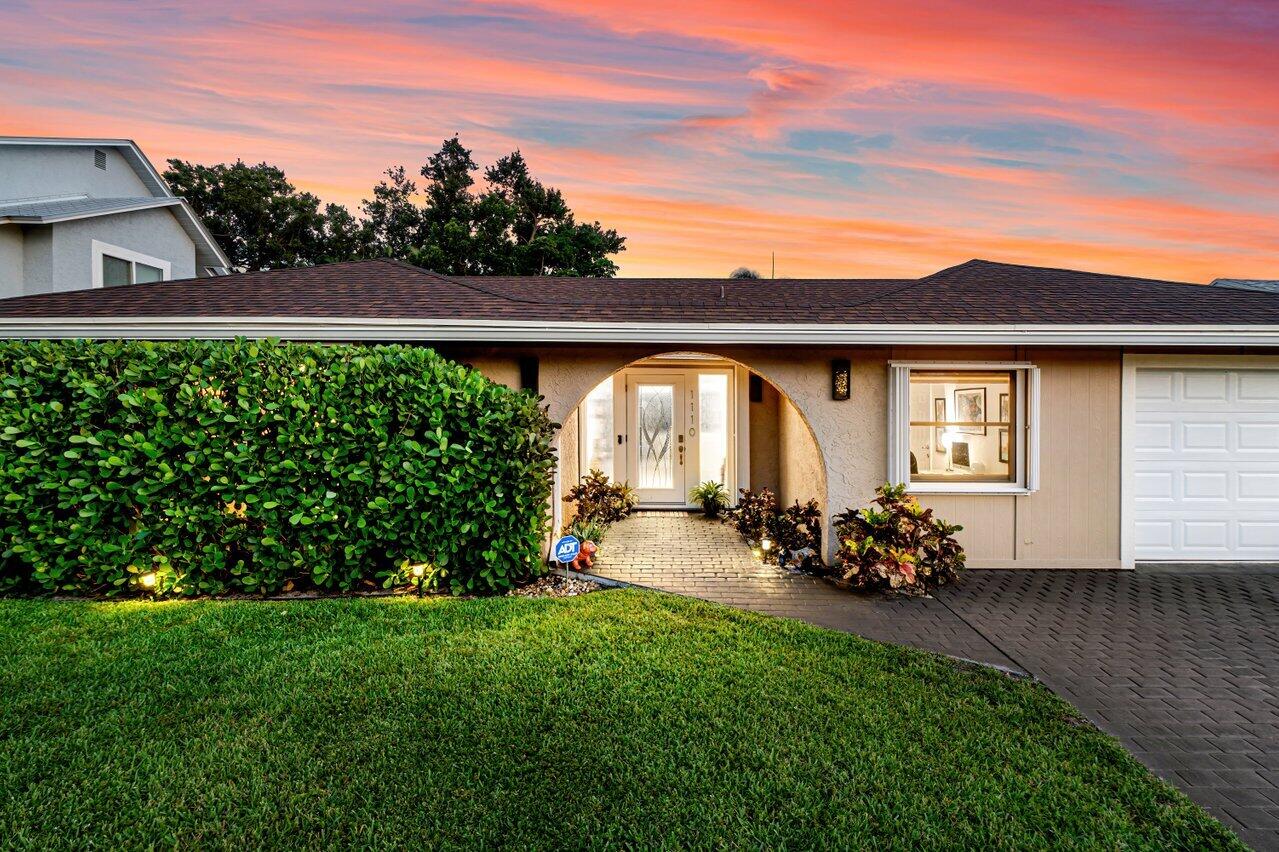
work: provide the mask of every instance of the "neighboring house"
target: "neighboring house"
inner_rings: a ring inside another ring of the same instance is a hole
[[[174,195],[134,142],[128,140],[0,137],[0,297],[5,297],[226,274],[229,261],[187,203]]]
[[[520,278],[449,278],[394,261],[376,260],[173,283],[0,300],[0,336],[15,338],[263,338],[428,344],[504,383],[538,389],[561,428],[556,500],[590,466],[632,483],[646,506],[686,507],[688,488],[712,478],[734,489],[770,487],[786,501],[818,499],[826,516],[867,503],[880,483],[901,481],[944,518],[964,525],[961,539],[975,567],[1118,568],[1140,561],[1279,561],[1279,294],[974,261],[915,280],[768,280]]]
[[[1210,286],[1259,291],[1275,293],[1279,293],[1279,280],[1251,279],[1227,279],[1221,278],[1213,281]]]

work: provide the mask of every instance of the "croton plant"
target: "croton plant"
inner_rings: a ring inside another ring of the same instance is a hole
[[[870,590],[890,589],[913,594],[923,594],[941,585],[956,580],[965,563],[964,551],[953,535],[963,527],[947,523],[935,517],[932,509],[923,507],[916,498],[906,493],[906,486],[886,484],[877,490],[873,506],[841,513],[832,519],[838,542],[837,564],[832,570],[837,580],[853,588]]]

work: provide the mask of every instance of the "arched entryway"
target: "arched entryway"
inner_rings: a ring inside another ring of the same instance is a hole
[[[555,364],[543,362],[543,391],[562,425],[559,437],[560,464],[555,500],[557,528],[563,517],[562,497],[590,468],[598,468],[616,481],[626,481],[638,492],[643,510],[675,510],[693,507],[687,491],[708,479],[721,482],[735,498],[740,488],[770,489],[786,504],[814,499],[827,511],[827,471],[823,451],[804,411],[786,390],[757,367],[724,352],[672,351],[634,357],[615,366],[600,364],[590,376],[581,376],[583,365],[593,362],[579,357],[571,361],[575,397],[567,407],[559,385],[568,383],[569,375],[555,375]]]

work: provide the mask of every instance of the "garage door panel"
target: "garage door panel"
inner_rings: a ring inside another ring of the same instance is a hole
[[[1133,464],[1134,550],[1137,559],[1224,560],[1279,560],[1279,370],[1169,369],[1138,370],[1135,421],[1130,447]]]
[[[1238,389],[1238,397],[1241,401],[1279,404],[1279,371],[1246,371],[1239,374]]]

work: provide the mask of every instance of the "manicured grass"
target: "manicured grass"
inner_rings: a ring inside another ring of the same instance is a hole
[[[1069,706],[1035,685],[837,633],[669,596],[633,591],[608,591],[568,600],[334,600],[315,602],[60,603],[0,601],[0,836],[13,846],[415,847],[792,846],[884,847],[1031,846],[1186,848],[1238,847],[1223,827],[1134,762],[1116,743],[1075,719]]]

